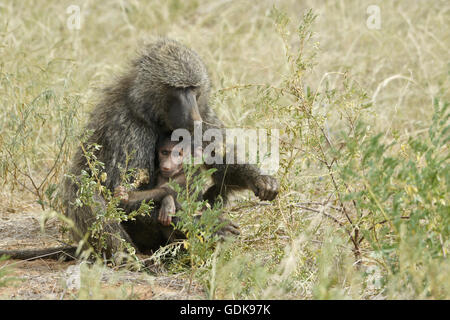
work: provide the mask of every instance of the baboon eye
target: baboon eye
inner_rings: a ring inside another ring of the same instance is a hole
[[[196,97],[196,99],[198,99],[200,95],[201,91],[199,87],[191,86],[193,87],[189,87],[189,89],[193,91]]]

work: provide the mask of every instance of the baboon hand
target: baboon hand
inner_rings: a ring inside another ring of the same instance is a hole
[[[176,210],[176,207],[174,199],[171,195],[167,195],[162,201],[160,210],[159,211],[158,220],[161,224],[165,226],[169,226],[171,224],[172,220],[172,219],[171,215],[175,214]]]
[[[267,175],[259,175],[255,180],[250,183],[250,188],[252,189],[256,196],[260,198],[260,200],[267,200],[271,201],[276,197],[279,191],[278,181],[273,176]]]
[[[121,186],[119,186],[114,189],[114,197],[117,197],[121,199],[121,201],[126,202],[128,202],[129,198],[128,192],[126,191],[125,187]]]

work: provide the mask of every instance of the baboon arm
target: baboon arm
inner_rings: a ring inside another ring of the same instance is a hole
[[[132,191],[128,192],[128,197],[129,195],[128,201],[122,201],[121,205],[124,210],[129,213],[130,212],[138,209],[141,205],[143,201],[152,201],[154,205],[161,203],[164,198],[168,195],[173,196],[176,200],[176,192],[172,189],[168,187],[162,186],[164,187],[160,187],[148,190],[140,191]]]
[[[148,201],[152,200],[154,202],[160,202],[166,195],[174,193],[172,192],[174,191],[165,186],[157,188],[148,190],[140,191],[132,191],[128,192],[129,197],[128,201],[131,202],[137,202]]]
[[[186,178],[184,172],[184,171],[180,170],[182,171],[174,176],[175,177],[170,178],[171,182],[174,182],[182,187],[186,185]],[[167,182],[159,183],[158,183],[156,187],[159,188],[170,188],[169,181],[165,181]]]
[[[147,201],[151,200],[154,202],[161,202],[166,195],[171,195],[176,199],[176,192],[170,187],[169,182],[159,183],[156,188],[147,190],[139,191],[128,191],[128,201],[133,202],[137,201],[142,202],[143,200]],[[172,177],[171,181],[182,186],[182,187],[186,185],[186,180],[185,176],[183,172],[182,172]]]
[[[214,163],[204,166],[208,169],[212,168],[216,169],[212,176],[214,184],[205,194],[205,199],[210,202],[213,201],[220,195],[226,203],[228,195],[233,191],[245,189],[250,189],[262,200],[273,200],[278,193],[278,182],[274,177],[262,174],[260,170],[256,165],[250,164],[226,164],[226,147],[222,146],[223,153],[221,154],[222,164]],[[207,120],[204,130],[211,128],[220,129],[226,142],[226,132],[220,120],[214,114],[210,114],[210,119]],[[235,148],[234,155],[238,154]]]
[[[212,176],[214,183],[213,187],[209,189],[205,194],[205,199],[210,201],[220,195],[226,203],[227,197],[231,192],[246,189],[252,190],[256,196],[260,198],[260,200],[273,200],[278,193],[279,187],[277,180],[272,176],[262,174],[257,166],[249,164],[217,164],[210,167],[217,169]]]
[[[221,160],[221,164],[215,163],[204,165],[208,169],[214,168],[216,171],[212,177],[215,184],[224,185],[235,190],[242,189],[247,189],[251,188],[251,182],[257,177],[262,174],[257,166],[250,164],[226,164],[226,145],[219,146],[218,144],[217,149],[223,152],[220,156]],[[226,143],[226,131],[222,122],[215,114],[212,109],[203,125],[203,131],[210,129],[216,129],[220,130],[224,140],[223,142]],[[204,148],[211,142],[204,142]],[[237,155],[237,151],[236,148],[234,154]]]

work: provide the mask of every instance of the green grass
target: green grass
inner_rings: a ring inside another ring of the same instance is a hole
[[[375,299],[419,298],[448,299],[450,294],[445,276],[449,271],[448,254],[448,147],[445,135],[448,118],[445,113],[436,121],[435,105],[440,111],[450,99],[448,47],[450,42],[450,4],[446,1],[413,2],[406,1],[279,1],[275,11],[270,1],[175,1],[109,1],[106,5],[90,1],[80,4],[82,16],[81,30],[71,30],[66,26],[68,5],[77,4],[70,1],[3,1],[0,7],[0,176],[4,182],[0,197],[2,204],[16,207],[27,201],[39,201],[40,207],[59,210],[58,187],[91,110],[100,96],[100,89],[112,82],[127,66],[128,61],[136,55],[140,46],[160,35],[172,37],[195,49],[205,61],[213,83],[211,105],[228,126],[281,128],[281,167],[277,175],[283,187],[279,196],[271,205],[257,202],[249,193],[242,193],[227,214],[240,224],[243,236],[229,246],[225,244],[205,262],[195,267],[195,277],[206,289],[206,298],[254,298],[322,299],[333,298]],[[368,5],[380,6],[381,30],[370,30],[366,25]],[[378,224],[382,221],[413,212],[426,213],[420,220]],[[376,178],[391,168],[384,158],[399,162],[393,170],[394,180]],[[176,261],[169,266],[176,272],[190,270],[186,265]],[[429,133],[430,127],[443,137],[438,144]],[[393,191],[403,196],[395,207],[390,195]],[[415,253],[414,247],[423,246],[422,255]],[[303,16],[310,8],[317,17]],[[325,208],[317,204],[329,200]],[[426,158],[427,150],[431,150],[431,159]]]

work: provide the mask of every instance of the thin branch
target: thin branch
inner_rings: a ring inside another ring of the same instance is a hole
[[[39,186],[39,190],[41,188],[49,176],[50,174],[55,168],[57,164],[58,163],[62,153],[63,148],[65,144],[67,138],[67,134],[66,134],[60,146],[60,149],[57,157],[53,164],[53,165],[47,173],[46,175]]]
[[[313,212],[322,214],[327,217],[331,219],[337,223],[342,227],[344,227],[344,224],[332,215],[328,214],[322,210],[320,210],[304,206],[296,204],[292,204],[290,205],[296,207]]]

